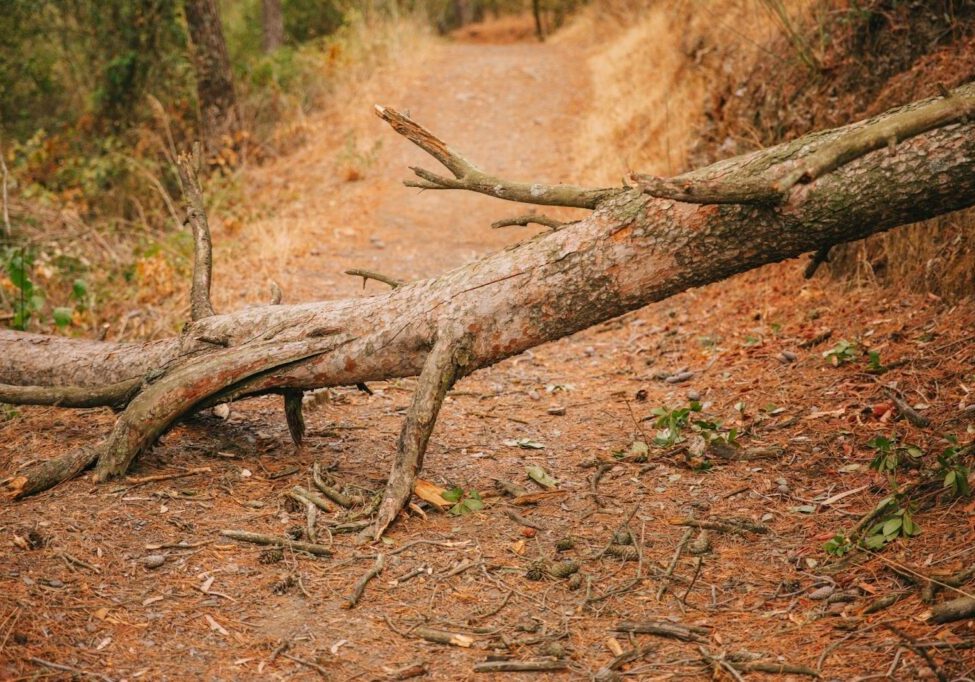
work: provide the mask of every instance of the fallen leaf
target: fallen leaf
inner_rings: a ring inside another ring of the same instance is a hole
[[[520,439],[511,439],[503,441],[503,444],[510,447],[516,447],[524,449],[545,449],[545,444],[525,438]]]
[[[536,465],[526,467],[527,476],[544,487],[552,490],[558,486],[558,481],[549,474],[542,468]]]
[[[414,486],[414,492],[418,497],[427,502],[442,510],[452,506],[452,503],[443,497],[446,490],[428,481],[421,479],[416,479]]]

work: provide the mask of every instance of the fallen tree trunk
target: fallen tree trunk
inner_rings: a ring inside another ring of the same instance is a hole
[[[975,204],[975,83],[937,97],[853,125],[818,133],[670,179],[632,176],[632,186],[598,189],[510,182],[480,171],[428,131],[393,110],[376,108],[383,120],[446,166],[453,178],[414,168],[417,179],[406,184],[426,189],[465,189],[515,201],[595,209],[589,218],[563,226],[548,220],[551,231],[436,278],[398,285],[386,294],[363,299],[259,307],[221,315],[209,314],[209,239],[196,192],[188,191],[187,214],[197,239],[192,320],[179,338],[142,344],[99,343],[0,331],[0,403],[126,406],[113,433],[99,449],[96,479],[123,474],[130,462],[178,417],[193,410],[250,395],[284,393],[291,432],[300,439],[300,397],[303,390],[419,375],[419,387],[406,417],[386,495],[373,530],[378,537],[407,500],[445,393],[462,376],[545,342],[557,339],[692,287],[707,284],[753,268]],[[38,473],[28,470],[5,482],[12,497],[38,491]],[[68,452],[71,465],[55,469],[75,474],[79,456]],[[184,188],[199,188],[195,178],[184,176]],[[44,485],[52,483],[49,464]]]

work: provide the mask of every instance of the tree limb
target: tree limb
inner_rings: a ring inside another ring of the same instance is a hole
[[[206,214],[203,194],[197,170],[200,157],[199,145],[194,145],[193,155],[181,154],[177,159],[177,169],[184,200],[185,220],[191,227],[194,240],[194,258],[191,295],[191,316],[194,321],[215,315],[210,296],[212,269],[212,250],[211,237]]]
[[[602,202],[623,192],[623,188],[586,188],[567,185],[548,185],[537,183],[511,182],[485,173],[466,160],[435,135],[406,116],[390,108],[376,105],[375,112],[395,130],[432,156],[451,172],[454,178],[447,178],[417,167],[410,168],[421,179],[417,181],[405,181],[407,186],[423,189],[461,189],[482,193],[499,199],[534,204],[594,209]]]
[[[564,223],[549,217],[543,215],[533,214],[526,214],[510,218],[496,221],[490,226],[494,229],[497,229],[509,226],[527,226],[532,223],[548,227],[553,230],[563,226]]]

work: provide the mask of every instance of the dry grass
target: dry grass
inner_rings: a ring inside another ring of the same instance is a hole
[[[645,0],[604,0],[595,3],[556,39],[565,43],[587,43],[594,92],[592,109],[577,143],[577,157],[585,160],[578,175],[589,181],[615,183],[630,170],[668,175],[821,128],[837,126],[934,93],[938,82],[954,86],[975,76],[975,52],[968,15],[957,13],[947,34],[936,18],[904,36],[907,18],[878,10],[877,16],[892,17],[889,29],[865,29],[854,21],[848,4],[839,0],[721,0],[668,3]],[[971,211],[872,237],[865,242],[836,249],[831,273],[852,283],[894,286],[955,298],[975,292],[972,244],[975,226]],[[925,12],[922,6],[897,12]],[[940,43],[923,37],[932,32]]]
[[[283,123],[277,134],[281,137],[298,137],[307,144],[296,144],[288,154],[262,165],[244,169],[233,184],[232,197],[214,207],[215,281],[214,302],[219,310],[268,301],[272,279],[289,292],[296,288],[290,285],[300,278],[295,265],[321,243],[324,229],[331,227],[319,217],[330,213],[327,206],[337,201],[334,189],[346,183],[366,179],[380,149],[384,130],[375,124],[371,108],[377,103],[391,100],[402,86],[401,74],[413,71],[437,49],[438,42],[418,16],[400,16],[397,21],[360,19],[347,26],[321,64],[321,77],[330,81],[329,93],[320,110]]]
[[[615,182],[630,169],[667,176],[685,170],[694,151],[701,126],[713,92],[722,87],[742,64],[753,62],[763,55],[762,45],[781,33],[779,21],[751,0],[720,0],[673,3],[608,0],[595,4],[560,37],[564,41],[588,40],[593,51],[589,61],[594,87],[593,109],[579,142],[582,158],[590,159],[583,175],[605,182]],[[805,11],[811,2],[789,2],[791,12]]]

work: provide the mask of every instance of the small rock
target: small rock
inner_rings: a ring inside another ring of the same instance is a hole
[[[143,565],[148,569],[155,569],[161,566],[165,563],[166,557],[160,554],[147,555],[143,560]]]
[[[797,356],[794,352],[785,350],[781,352],[776,356],[781,362],[786,364],[795,362],[797,360]]]
[[[563,406],[552,406],[547,409],[547,414],[554,416],[564,416],[566,413],[566,408]]]
[[[532,389],[528,391],[528,396],[531,400],[536,401],[541,400],[541,395],[536,389]]]
[[[687,393],[687,399],[690,401],[699,401],[701,397],[699,392],[693,389],[689,389]]]
[[[222,420],[226,420],[230,417],[231,412],[229,404],[223,403],[214,407],[212,411],[214,416]]]
[[[690,379],[694,377],[694,372],[688,371],[683,371],[671,375],[667,377],[664,381],[669,384],[674,384],[681,383]]]

